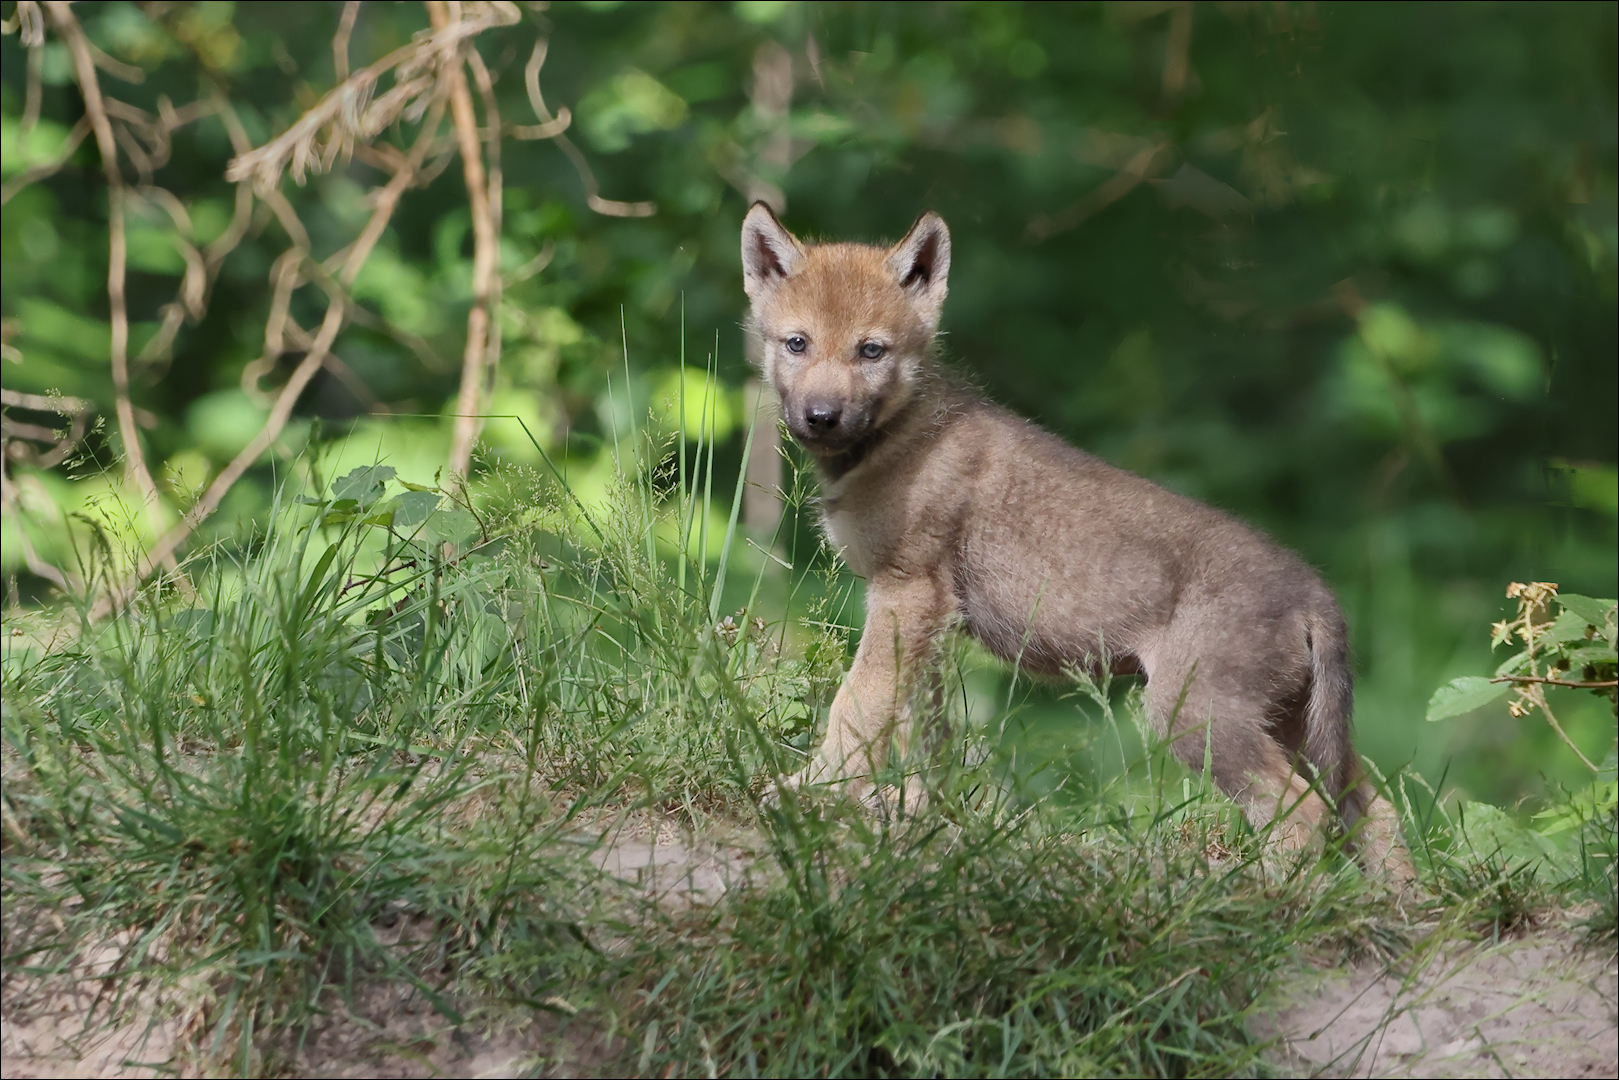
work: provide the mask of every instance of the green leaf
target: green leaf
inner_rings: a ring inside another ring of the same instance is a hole
[[[1601,632],[1605,631],[1604,636],[1612,639],[1616,616],[1616,601],[1612,599],[1595,599],[1576,594],[1559,594],[1557,600],[1567,612],[1571,612]]]
[[[1577,669],[1585,665],[1612,665],[1619,664],[1619,653],[1614,648],[1601,645],[1595,645],[1571,650],[1566,654],[1573,668]]]
[[[362,505],[369,505],[382,495],[385,483],[396,476],[396,470],[390,466],[364,466],[353,470],[333,484],[332,493],[337,500],[354,499]]]
[[[1550,836],[1577,828],[1588,822],[1612,816],[1619,807],[1619,782],[1612,780],[1595,780],[1582,791],[1576,793],[1565,803],[1549,808],[1534,815],[1534,820],[1546,822],[1536,830],[1543,836]]]
[[[1578,642],[1587,640],[1587,631],[1590,624],[1588,620],[1577,612],[1565,609],[1558,617],[1546,633],[1546,637],[1551,641],[1558,643]]]
[[[1513,674],[1527,667],[1530,656],[1529,651],[1525,650],[1516,654],[1500,664],[1495,672],[1495,676]]]
[[[1469,713],[1503,696],[1510,688],[1509,683],[1496,683],[1486,678],[1475,676],[1462,676],[1437,689],[1429,701],[1426,717],[1428,721],[1435,721]]]
[[[458,544],[480,532],[477,520],[468,511],[458,508],[434,512],[427,520],[423,532],[427,539],[436,543],[447,543]]]
[[[1462,806],[1462,830],[1469,845],[1477,856],[1486,859],[1500,857],[1511,863],[1537,862],[1550,859],[1558,853],[1556,847],[1541,835],[1525,826],[1497,807],[1485,803],[1469,802]]]
[[[414,530],[429,518],[438,507],[441,495],[430,489],[413,487],[397,498],[391,504],[394,510],[394,523],[397,528],[408,530]]]
[[[492,558],[503,552],[507,546],[509,537],[497,537],[470,550],[466,554],[469,558],[473,557]]]

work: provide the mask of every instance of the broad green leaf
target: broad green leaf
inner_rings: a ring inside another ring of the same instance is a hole
[[[337,500],[354,499],[363,506],[369,505],[382,495],[385,484],[396,476],[396,470],[390,466],[373,466],[357,467],[332,485],[332,493]]]
[[[1430,722],[1469,713],[1503,696],[1510,688],[1509,683],[1496,683],[1486,678],[1475,676],[1464,676],[1455,679],[1435,691],[1428,704],[1426,717]]]
[[[1574,611],[1565,609],[1558,617],[1546,634],[1550,641],[1558,643],[1578,642],[1587,640],[1587,631],[1590,624],[1586,618]]]
[[[1516,673],[1528,666],[1530,656],[1528,651],[1524,649],[1500,664],[1495,671],[1495,675],[1499,676]]]
[[[479,527],[476,519],[468,511],[458,508],[434,512],[427,520],[423,531],[426,538],[436,543],[460,543],[479,533]]]
[[[391,502],[394,512],[394,525],[401,530],[414,530],[429,518],[437,508],[441,498],[438,492],[429,489],[412,488]]]
[[[1585,665],[1614,665],[1619,662],[1619,653],[1613,648],[1602,645],[1595,645],[1571,650],[1566,654],[1572,666],[1576,671]]]
[[[1473,852],[1482,859],[1503,858],[1510,863],[1525,863],[1549,860],[1557,854],[1557,848],[1542,835],[1520,823],[1499,808],[1485,803],[1467,802],[1461,808],[1462,830]]]
[[[1580,596],[1576,593],[1558,593],[1557,600],[1567,612],[1571,612],[1600,630],[1604,627],[1612,627],[1614,620],[1614,601],[1593,601],[1590,596]]]
[[[1550,836],[1577,828],[1589,821],[1599,820],[1605,816],[1611,817],[1619,807],[1619,782],[1612,780],[1597,780],[1575,794],[1566,802],[1535,814],[1533,820],[1546,822],[1536,830],[1543,836]]]

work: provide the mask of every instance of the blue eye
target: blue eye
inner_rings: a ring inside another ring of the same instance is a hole
[[[861,345],[859,351],[859,355],[863,358],[869,360],[874,360],[879,358],[887,351],[885,346],[879,343],[868,341]]]
[[[784,344],[789,351],[795,354],[801,354],[807,349],[807,341],[803,336],[797,335],[792,335],[785,339]]]

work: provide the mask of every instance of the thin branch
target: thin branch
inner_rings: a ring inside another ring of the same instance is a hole
[[[9,202],[21,189],[55,174],[69,161],[90,130],[89,117],[82,117],[69,132],[67,137],[53,159],[17,175],[0,187],[0,207]]]
[[[1031,220],[1027,227],[1028,236],[1035,241],[1043,241],[1059,233],[1076,227],[1092,216],[1121,199],[1146,179],[1159,155],[1169,148],[1169,142],[1159,142],[1138,152],[1115,174],[1081,199],[1054,215],[1040,215]]]
[[[39,468],[50,468],[66,459],[84,436],[95,410],[95,404],[87,400],[55,394],[45,395],[0,389],[0,403],[7,407],[59,414],[69,418],[69,427],[64,431],[18,422],[7,416],[0,416],[0,440],[5,442],[5,461],[24,460]],[[49,443],[49,449],[36,453],[26,442]]]
[[[1493,683],[1508,683],[1516,685],[1538,684],[1580,689],[1605,689],[1619,687],[1619,680],[1595,681],[1572,681],[1540,676],[1504,675],[1488,680]]]
[[[525,81],[531,106],[541,123],[537,126],[512,128],[512,133],[522,139],[553,139],[574,166],[585,189],[588,204],[591,209],[606,216],[629,217],[653,216],[657,210],[655,202],[625,202],[601,198],[599,184],[587,160],[574,143],[564,133],[571,121],[571,112],[564,106],[554,118],[544,103],[539,86],[539,75],[548,51],[547,39],[542,38],[537,42],[525,69]]]
[[[322,364],[344,322],[343,293],[333,288],[324,320],[308,352],[280,392],[260,432],[218,475],[180,523],[163,536],[138,565],[135,574],[104,597],[90,614],[96,620],[126,605],[143,579],[160,563],[173,557],[181,544],[216,510],[232,486],[281,434],[303,389]],[[404,165],[374,197],[372,216],[353,245],[337,282],[344,288],[351,286],[388,224],[402,196],[411,185],[442,120],[444,93],[433,94],[423,126]]]
[[[88,118],[96,137],[108,186],[109,208],[109,261],[107,290],[111,321],[110,350],[116,416],[129,478],[142,499],[155,532],[162,527],[158,492],[145,462],[130,394],[128,358],[129,326],[125,290],[127,242],[124,223],[126,191],[118,165],[116,141],[101,92],[90,44],[66,0],[52,0],[47,9],[71,53]]]
[[[502,306],[504,285],[499,263],[499,238],[503,230],[503,175],[500,158],[501,122],[492,78],[474,44],[466,47],[467,64],[473,75],[484,107],[487,172],[487,206],[491,236],[488,253],[487,318],[481,376],[477,388],[477,396],[469,409],[457,409],[462,413],[472,413],[476,417],[468,423],[467,439],[464,446],[458,441],[452,444],[451,475],[469,476],[472,446],[483,424],[482,413],[493,387],[501,356],[502,340]],[[460,460],[464,467],[458,472],[454,466]],[[458,416],[457,425],[463,424],[462,417]]]
[[[1539,707],[1558,736],[1581,761],[1594,773],[1599,772],[1598,767],[1590,761],[1567,734],[1562,727],[1547,703],[1542,687],[1536,684],[1523,692]]]
[[[460,64],[460,43],[492,27],[515,24],[522,18],[514,3],[460,4],[471,15],[425,33],[339,83],[287,129],[261,147],[236,157],[228,166],[225,177],[233,182],[252,177],[260,190],[277,186],[284,172],[291,171],[294,181],[301,184],[309,170],[321,170],[348,156],[356,141],[367,141],[399,117],[414,122],[427,107],[436,83],[435,71]],[[395,87],[373,100],[378,80],[392,70]],[[322,132],[327,133],[324,147],[321,143]]]
[[[371,414],[386,413],[390,411],[356,372],[334,352],[328,351],[323,359],[323,367],[341,382]],[[314,349],[314,338],[294,320],[289,318],[286,323],[288,336],[297,347],[309,350]],[[345,301],[346,312],[352,310],[351,302]]]
[[[1170,105],[1178,104],[1186,85],[1190,68],[1189,51],[1193,22],[1193,6],[1190,0],[1182,0],[1174,6],[1167,37],[1163,81],[1163,100]]]
[[[161,187],[149,186],[140,190],[139,195],[147,201],[160,206],[169,216],[176,229],[175,245],[187,267],[177,297],[193,320],[200,320],[205,312],[204,302],[208,274],[205,259],[192,242],[194,231],[189,212],[173,193]]]
[[[39,16],[37,4],[27,4],[33,11],[31,26],[20,35],[22,42],[28,50],[26,69],[25,102],[19,123],[18,134],[25,139],[37,123],[42,98],[43,26]],[[25,4],[19,3],[17,7],[17,16],[20,25]]]
[[[548,51],[548,38],[541,37],[536,43],[525,68],[525,83],[532,109],[542,123],[528,126],[512,126],[510,133],[522,140],[549,139],[561,134],[571,125],[572,113],[566,106],[560,108],[558,115],[553,117],[544,103],[539,84],[539,75]]]
[[[270,395],[259,389],[258,383],[273,370],[278,359],[285,351],[284,336],[292,294],[305,282],[300,270],[308,251],[296,244],[279,257],[270,272],[270,279],[274,284],[270,308],[266,319],[264,333],[264,346],[260,356],[245,366],[240,377],[241,388],[249,399],[258,404],[267,405],[271,403]]]
[[[498,235],[491,207],[491,191],[478,134],[478,127],[464,68],[458,62],[446,69],[451,117],[462,163],[474,238],[472,304],[467,317],[467,332],[448,467],[451,485],[462,484],[468,479],[472,447],[479,429],[479,418],[491,326],[491,309],[498,272]],[[431,0],[425,5],[434,30],[441,34],[453,25],[448,5],[441,0]],[[495,142],[499,137],[498,117],[487,117]]]
[[[339,27],[332,41],[335,77],[337,83],[343,83],[349,76],[349,59],[348,48],[350,39],[361,5],[359,0],[347,0],[340,20]]]
[[[235,208],[230,226],[207,248],[206,257],[211,281],[224,259],[240,242],[250,225],[253,206],[252,184],[241,182],[236,185]],[[251,150],[251,140],[232,105],[220,86],[216,84],[211,88],[211,97],[215,113],[225,128],[235,153],[239,156]]]
[[[56,413],[60,415],[69,416],[94,409],[94,403],[85,399],[55,394],[35,394],[0,388],[0,404],[35,411]]]
[[[65,592],[70,591],[70,581],[61,570],[40,558],[27,534],[23,521],[19,519],[15,532],[20,547],[23,553],[25,565],[31,573],[52,582],[55,586]],[[27,507],[12,480],[4,471],[0,471],[0,505],[24,519],[29,516]]]

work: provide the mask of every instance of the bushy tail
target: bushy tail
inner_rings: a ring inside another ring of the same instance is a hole
[[[1415,872],[1401,837],[1398,814],[1365,777],[1351,741],[1353,690],[1345,622],[1335,603],[1330,602],[1307,615],[1311,661],[1311,688],[1305,712],[1305,755],[1316,769],[1324,789],[1335,798],[1345,832],[1367,870],[1380,873],[1404,887],[1416,882]]]
[[[1311,686],[1305,712],[1304,754],[1315,769],[1325,792],[1340,801],[1356,787],[1359,771],[1350,736],[1353,701],[1352,677],[1349,664],[1347,634],[1343,618],[1333,604],[1325,610],[1311,610],[1306,620],[1311,661]],[[1360,807],[1340,807],[1345,812],[1358,814]]]

